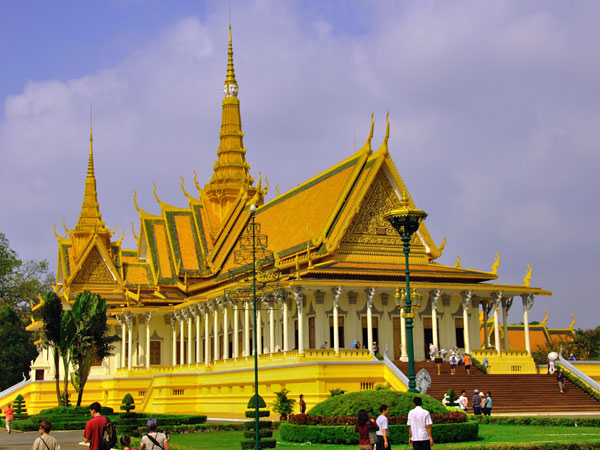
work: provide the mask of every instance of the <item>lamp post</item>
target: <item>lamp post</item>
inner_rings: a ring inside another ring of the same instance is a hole
[[[257,340],[257,310],[256,287],[256,242],[255,219],[256,207],[253,203],[250,208],[252,225],[252,287],[253,309],[253,336],[254,358],[254,378],[255,396],[254,400],[255,412],[255,450],[259,450],[259,412],[258,389],[258,363]]]
[[[408,196],[407,192],[404,192],[400,208],[389,212],[383,216],[401,236],[405,258],[406,297],[403,317],[406,321],[408,361],[409,363],[408,373],[409,385],[409,392],[417,393],[415,378],[414,343],[413,342],[413,317],[410,287],[410,276],[409,263],[410,243],[412,235],[417,231],[421,222],[427,217],[427,213],[423,211],[409,206]]]

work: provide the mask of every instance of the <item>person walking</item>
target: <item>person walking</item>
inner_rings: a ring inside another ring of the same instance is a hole
[[[471,357],[469,354],[465,354],[463,358],[463,360],[467,374],[468,375],[470,375],[471,367]]]
[[[104,427],[107,422],[107,418],[101,415],[101,405],[97,402],[93,402],[89,408],[92,418],[86,423],[83,441],[90,444],[89,450],[101,450],[100,444],[101,444]]]
[[[387,405],[384,404],[380,406],[380,414],[376,420],[378,428],[377,432],[376,430],[377,438],[376,450],[387,450],[392,448],[389,442],[388,429],[388,421],[387,416],[389,413],[389,409]]]
[[[158,424],[156,418],[151,418],[145,423],[148,429],[148,433],[142,437],[140,446],[140,450],[160,450],[158,449],[166,450],[170,450],[170,446],[168,438],[166,434],[157,431]]]
[[[51,422],[43,419],[40,423],[39,430],[40,436],[36,438],[32,446],[32,450],[60,450],[61,448],[57,440],[53,436],[49,435],[51,428]]]
[[[306,404],[303,397],[303,394],[300,394],[299,399],[299,404],[300,412],[301,414],[305,414],[306,410]]]
[[[451,375],[455,375],[457,363],[457,359],[455,354],[453,353],[452,353],[449,360],[451,372]]]
[[[492,405],[492,396],[490,391],[488,391],[485,400],[483,404],[483,415],[491,415]]]
[[[8,407],[6,408],[4,412],[5,416],[5,423],[8,434],[11,434],[12,430],[12,426],[14,415],[14,409],[12,408],[12,404],[9,403]]]
[[[422,408],[422,398],[416,395],[413,400],[415,407],[409,411],[407,423],[409,427],[409,445],[413,445],[413,449],[422,450],[428,450],[434,444],[431,429],[432,421],[429,412]]]
[[[377,431],[379,428],[377,424],[373,418],[369,418],[367,411],[363,409],[361,409],[358,414],[358,422],[355,426],[355,431],[359,433],[359,450],[373,450],[373,444],[370,439],[369,435],[371,431]]]
[[[563,372],[562,368],[559,368],[556,377],[558,384],[560,392],[564,394],[564,388],[565,376]]]
[[[473,411],[474,415],[481,415],[481,406],[482,400],[480,395],[478,389],[475,389],[473,399],[472,397]]]
[[[458,404],[461,409],[466,412],[468,408],[468,399],[466,395],[466,391],[462,389],[460,397],[458,399]]]

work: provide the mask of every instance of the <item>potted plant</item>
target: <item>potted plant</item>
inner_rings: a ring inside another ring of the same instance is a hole
[[[282,387],[281,391],[275,393],[276,397],[275,401],[272,407],[273,411],[280,414],[280,420],[283,421],[287,420],[287,415],[291,413],[293,410],[294,405],[296,401],[295,399],[288,398],[289,389],[283,388]]]

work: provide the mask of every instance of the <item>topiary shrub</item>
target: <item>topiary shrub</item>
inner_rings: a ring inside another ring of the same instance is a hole
[[[13,403],[14,413],[14,417],[17,418],[27,418],[27,414],[26,403],[24,398],[20,393],[15,399]]]
[[[124,410],[126,415],[131,413],[129,412],[135,409],[135,407],[134,400],[130,393],[126,394],[122,401],[122,403],[120,406],[120,410]]]
[[[355,416],[360,409],[365,409],[370,416],[379,416],[379,408],[382,404],[386,404],[389,408],[389,416],[405,416],[414,406],[412,401],[415,396],[420,396],[423,400],[423,408],[427,410],[432,414],[445,414],[447,411],[444,405],[430,396],[389,390],[367,390],[356,392],[352,392],[328,398],[311,409],[308,413],[311,416],[321,416],[336,417]]]
[[[271,448],[276,448],[276,440],[272,438],[273,434],[272,425],[272,421],[260,421],[259,419],[258,426],[259,439],[258,443],[260,449]],[[250,399],[247,406],[249,409],[245,412],[245,416],[249,418],[255,418],[256,414],[256,410],[255,406],[258,399],[258,417],[267,417],[271,414],[269,410],[260,410],[266,408],[266,404],[263,398],[259,395],[253,395]],[[256,422],[250,421],[244,423],[244,438],[246,439],[241,441],[241,446],[242,450],[253,449],[256,447],[255,437],[256,439]]]

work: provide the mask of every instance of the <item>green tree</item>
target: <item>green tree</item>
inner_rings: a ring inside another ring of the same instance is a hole
[[[131,413],[129,412],[135,409],[135,403],[133,398],[130,393],[127,393],[123,399],[122,400],[122,404],[120,405],[120,409],[126,411],[126,415],[127,414]]]
[[[0,391],[5,389],[23,380],[23,374],[29,374],[31,361],[36,357],[37,353],[35,347],[31,341],[31,335],[25,330],[25,325],[11,305],[0,305],[0,343],[0,374]]]
[[[52,290],[44,296],[44,302],[41,311],[42,319],[44,323],[44,327],[42,333],[42,338],[45,344],[53,349],[53,358],[55,373],[55,379],[57,400],[59,407],[61,404],[61,397],[59,381],[59,372],[60,368],[59,363],[61,354],[64,355],[67,349],[61,347],[61,325],[63,309],[61,300]]]
[[[53,275],[48,271],[48,264],[45,260],[40,262],[31,260],[23,262],[18,256],[16,252],[10,248],[9,242],[3,233],[0,233],[0,303],[12,306],[13,308],[23,320],[27,320],[31,313],[30,300],[38,297],[38,295],[51,289],[53,279]]]
[[[95,360],[102,360],[112,355],[113,345],[119,338],[115,336],[109,336],[106,316],[107,304],[105,299],[88,291],[84,291],[77,296],[71,310],[63,312],[63,330],[67,335],[73,327],[75,331],[69,345],[69,356],[74,369],[71,378],[72,384],[78,393],[77,406],[81,406],[83,391],[91,370],[92,365]]]
[[[576,335],[571,343],[569,343],[568,350],[574,354],[579,360],[594,360],[600,358],[600,325],[594,329],[576,329]]]

